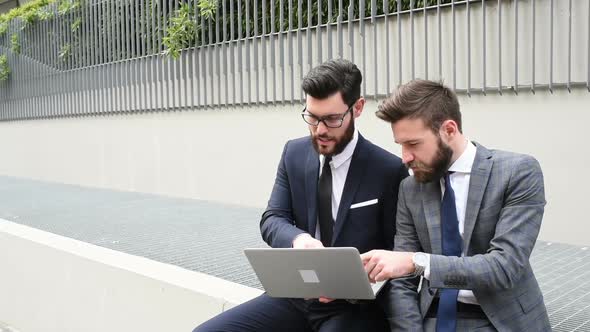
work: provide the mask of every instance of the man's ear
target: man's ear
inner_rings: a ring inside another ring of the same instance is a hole
[[[362,114],[366,100],[362,97],[360,97],[355,103],[353,106],[353,110],[354,118],[357,118]]]
[[[445,120],[442,124],[440,130],[440,134],[443,135],[448,138],[452,138],[454,136],[459,133],[458,127],[457,123],[453,120],[449,119],[450,120]]]

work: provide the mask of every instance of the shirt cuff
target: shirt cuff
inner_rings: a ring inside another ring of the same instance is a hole
[[[311,235],[308,233],[305,232],[301,233],[296,236],[295,235],[295,239],[294,237],[291,244],[291,247],[293,247],[293,245],[296,239],[304,235]]]
[[[425,279],[430,280],[430,261],[431,255],[429,254],[425,254],[426,256],[426,265],[424,273],[424,278],[427,278]]]

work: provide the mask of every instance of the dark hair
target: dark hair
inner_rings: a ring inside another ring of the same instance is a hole
[[[360,97],[360,88],[362,81],[362,75],[357,66],[348,60],[340,59],[332,59],[315,67],[303,78],[302,85],[302,89],[306,94],[318,99],[324,99],[332,95],[337,92],[340,92],[343,100],[348,106],[352,106]]]
[[[419,118],[423,120],[426,126],[431,128],[435,133],[439,130],[443,122],[447,120],[454,120],[457,124],[459,131],[462,132],[461,116],[459,103],[456,94],[450,89],[441,83],[427,80],[416,79],[402,85],[380,104],[376,113],[377,117],[387,122],[394,123],[405,118]]]

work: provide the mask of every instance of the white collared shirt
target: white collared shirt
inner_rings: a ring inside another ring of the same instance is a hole
[[[340,202],[346,180],[352,157],[358,141],[358,132],[356,128],[351,139],[342,152],[337,155],[332,156],[330,164],[332,175],[332,216],[334,221],[336,221]],[[319,158],[320,163],[319,176],[321,176],[325,159],[325,155],[320,155]],[[319,221],[316,227],[315,238],[321,240]]]
[[[464,233],[464,227],[467,202],[471,171],[475,158],[477,149],[471,141],[467,140],[467,145],[465,150],[457,160],[449,167],[449,172],[455,172],[449,175],[450,183],[455,195],[455,201],[459,226],[459,230],[462,240]],[[472,291],[468,290],[460,290],[458,296],[458,301],[464,303],[479,304]],[[428,263],[424,275],[427,280],[430,276],[430,255],[428,255]],[[441,192],[441,200],[445,191],[444,178],[440,180]],[[463,248],[462,256],[465,256],[467,248]]]

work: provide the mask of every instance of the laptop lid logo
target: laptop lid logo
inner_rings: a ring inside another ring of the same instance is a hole
[[[320,282],[316,273],[314,270],[298,270],[301,276],[304,283],[318,283]]]

